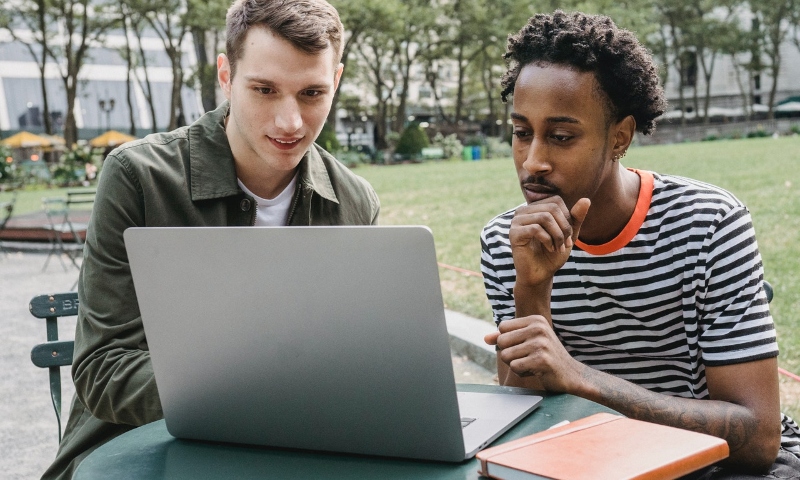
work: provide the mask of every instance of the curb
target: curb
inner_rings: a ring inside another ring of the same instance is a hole
[[[489,322],[477,319],[455,311],[445,310],[446,323],[450,339],[450,345],[453,352],[465,356],[470,360],[491,372],[495,372],[497,367],[495,349],[484,342],[483,339],[486,334],[496,331],[494,324]]]

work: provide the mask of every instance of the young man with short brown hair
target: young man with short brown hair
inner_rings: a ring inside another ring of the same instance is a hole
[[[105,161],[89,228],[79,286],[80,305],[72,370],[76,391],[65,433],[56,459],[43,478],[69,478],[84,456],[112,438],[163,416],[123,240],[124,229],[135,226],[364,225],[377,223],[380,202],[371,186],[313,143],[323,127],[342,73],[341,54],[342,27],[335,9],[325,1],[236,0],[227,15],[229,45],[233,50],[218,57],[218,80],[227,101],[191,125],[123,145],[110,153]],[[252,255],[282,255],[280,251],[259,251]]]

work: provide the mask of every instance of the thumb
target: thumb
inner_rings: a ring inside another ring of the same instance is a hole
[[[580,198],[572,208],[570,212],[572,219],[572,238],[573,242],[578,239],[582,224],[586,217],[591,204],[591,201],[587,198]]]
[[[488,345],[495,345],[497,344],[497,340],[500,334],[499,330],[485,335],[484,340]]]

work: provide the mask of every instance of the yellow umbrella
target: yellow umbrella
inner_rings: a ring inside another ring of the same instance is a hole
[[[12,148],[50,147],[53,143],[53,141],[47,138],[24,131],[22,131],[10,137],[0,141],[2,144]]]
[[[57,135],[52,135],[42,134],[41,137],[48,139],[51,143],[50,147],[43,149],[46,151],[50,151],[62,149],[67,145],[64,138]]]
[[[92,147],[113,147],[136,139],[137,138],[115,130],[109,130],[101,135],[90,140],[89,143]]]

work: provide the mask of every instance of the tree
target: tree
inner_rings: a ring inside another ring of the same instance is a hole
[[[189,31],[190,25],[189,18],[193,15],[189,5],[190,0],[128,0],[130,7],[141,15],[160,38],[170,62],[172,73],[172,81],[168,130],[172,130],[185,123],[181,93],[184,82],[184,73],[182,64],[183,50],[183,42]]]
[[[375,147],[380,150],[388,148],[387,133],[387,125],[393,110],[392,99],[397,81],[394,70],[396,51],[391,43],[390,34],[386,30],[376,29],[363,36],[360,48],[356,50],[360,62],[363,66],[358,69],[363,81],[372,88],[376,103],[374,107],[375,135]]]
[[[45,4],[47,11],[47,16],[53,20],[48,25],[59,24],[63,32],[54,38],[54,42],[47,44],[46,52],[58,66],[60,76],[64,85],[67,101],[67,109],[64,126],[64,139],[69,147],[77,141],[77,128],[74,111],[80,72],[86,60],[88,50],[92,45],[101,44],[107,30],[113,26],[116,19],[107,15],[88,0],[47,0]]]
[[[335,130],[337,121],[338,104],[340,99],[341,85],[347,81],[356,78],[357,67],[348,68],[354,49],[360,48],[359,42],[375,24],[380,24],[393,7],[382,0],[331,0],[332,4],[338,11],[343,24],[346,30],[343,41],[341,62],[344,66],[344,72],[340,82],[340,88],[335,92],[330,111],[326,122]]]
[[[18,8],[10,8],[0,14],[0,29],[6,29],[14,40],[24,45],[36,63],[40,73],[40,85],[43,101],[43,118],[45,132],[51,136],[54,132],[50,113],[45,73],[48,55],[48,44],[53,35],[48,31],[47,26],[49,20],[45,0],[34,0],[36,1],[22,3]],[[32,35],[30,41],[19,37],[14,26],[17,23],[25,25]],[[40,48],[34,48],[35,44]]]
[[[770,75],[772,82],[770,89],[768,104],[768,118],[774,118],[774,108],[778,78],[780,72],[782,59],[781,52],[781,47],[787,37],[790,27],[789,19],[795,7],[794,0],[760,0],[751,4],[751,8],[757,20],[753,30],[759,31],[759,36],[763,42],[763,53],[767,60],[765,66]]]
[[[726,5],[716,0],[692,0],[691,5],[694,15],[693,21],[688,25],[690,42],[694,45],[703,74],[705,89],[703,113],[704,123],[708,124],[710,120],[709,111],[711,96],[711,80],[717,58],[738,29],[738,26],[734,23],[737,19],[736,14],[735,3],[730,2]],[[719,12],[726,10],[723,15]],[[697,95],[697,88],[694,93]]]
[[[192,37],[197,60],[197,64],[192,76],[201,94],[203,107],[206,112],[212,110],[217,107],[216,94],[217,78],[216,57],[225,29],[225,18],[229,2],[221,0],[189,0],[187,20]]]

